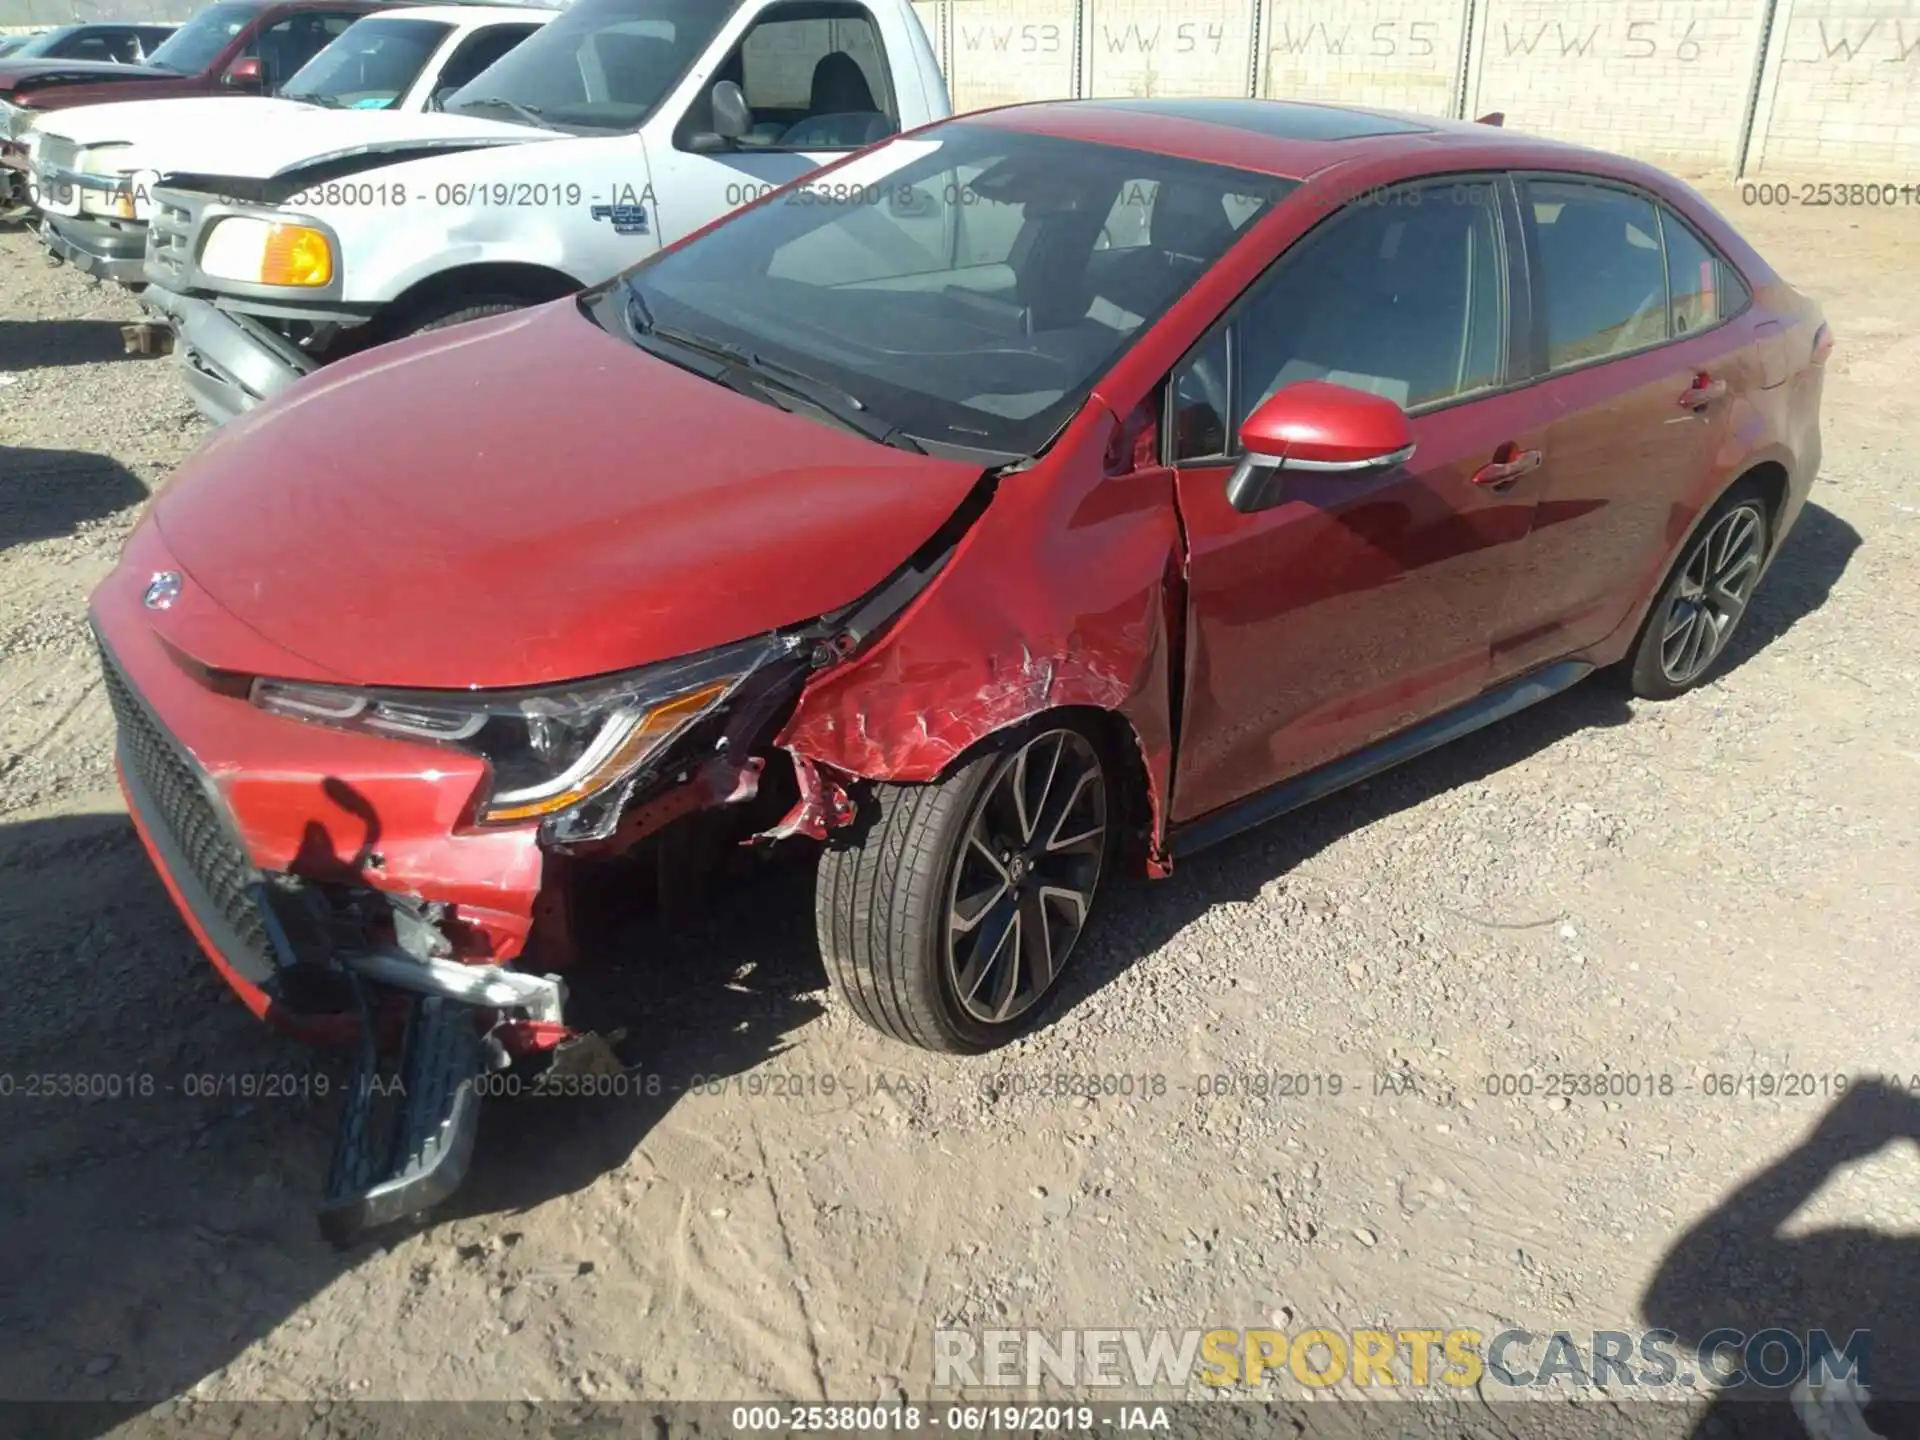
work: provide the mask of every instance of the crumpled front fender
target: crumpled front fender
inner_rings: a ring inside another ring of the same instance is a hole
[[[776,742],[802,757],[851,775],[890,782],[932,781],[981,741],[1044,712],[1080,705],[1118,714],[1131,730],[1146,777],[1152,857],[1158,869],[1173,753],[1169,698],[1183,604],[1182,545],[1170,471],[1156,465],[1111,475],[1120,428],[1111,413],[1096,405],[1080,417],[1042,464],[1001,478],[992,499],[933,582],[870,648],[811,680]]]

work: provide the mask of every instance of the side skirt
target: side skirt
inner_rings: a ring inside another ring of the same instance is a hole
[[[1175,828],[1170,848],[1176,859],[1183,859],[1288,812],[1382,772],[1518,712],[1567,689],[1591,673],[1594,667],[1585,661],[1565,660],[1541,668],[1363,749],[1271,787]]]

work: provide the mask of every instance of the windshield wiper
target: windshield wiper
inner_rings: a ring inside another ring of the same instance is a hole
[[[915,453],[927,453],[917,441],[875,414],[857,396],[837,386],[741,346],[658,324],[635,283],[624,281],[629,329],[749,372],[758,388],[783,392],[824,413],[867,438]]]
[[[555,129],[553,125],[542,118],[542,112],[539,108],[499,96],[476,97],[462,103],[459,113],[478,107],[490,106],[507,109],[525,122],[540,128]]]
[[[343,108],[343,102],[336,97],[317,94],[298,94],[282,91],[281,98],[315,106],[319,108],[336,109]]]

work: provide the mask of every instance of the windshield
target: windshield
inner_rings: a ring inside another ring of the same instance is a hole
[[[662,254],[588,297],[597,322],[648,347],[677,332],[837,387],[877,419],[920,441],[1024,455],[1041,450],[1121,354],[1296,182],[1139,151],[954,121],[927,134],[890,141],[802,187],[736,215],[689,245]],[[623,281],[639,302],[623,305]]]
[[[200,74],[259,13],[259,6],[238,3],[216,3],[200,11],[188,20],[152,53],[147,62],[151,66],[184,74]]]
[[[282,97],[337,108],[386,109],[399,102],[453,27],[435,20],[367,18],[353,24],[298,71],[281,91]]]
[[[27,37],[11,53],[18,58],[39,57],[44,56],[56,45],[75,31],[78,27],[66,26]]]
[[[497,118],[501,109],[515,109],[552,127],[591,133],[628,131],[641,125],[704,50],[734,8],[723,0],[581,0],[449,98],[445,107],[450,112]]]

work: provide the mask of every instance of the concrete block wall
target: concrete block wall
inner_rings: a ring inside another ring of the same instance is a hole
[[[1759,63],[1764,6],[1754,0],[1481,0],[1466,110],[1472,115],[1501,110],[1512,128],[1630,154],[1685,170],[1711,170],[1730,166],[1739,146],[1755,66]]]
[[[179,24],[201,6],[196,0],[0,0],[0,31],[32,30],[74,23],[124,21]]]
[[[966,0],[959,4],[941,0],[948,32],[944,61],[956,111],[1077,94],[1078,7],[1074,0]]]
[[[913,7],[933,39],[957,110],[1067,96],[1258,96],[1333,101],[1437,115],[1469,116],[1500,109],[1511,127],[1640,156],[1689,174],[1728,171],[1920,184],[1920,0],[916,0]],[[0,0],[0,29],[110,18],[180,20],[199,7],[196,0]]]
[[[1456,114],[1462,51],[1469,17],[1466,0],[1264,0],[1257,92],[1262,97],[1347,103],[1444,116]]]
[[[1898,185],[1920,182],[1920,0],[1778,0],[1773,39],[1759,82],[1747,171],[1808,174],[1822,178],[1841,173]]]
[[[1503,111],[1510,127],[1638,156],[1691,175],[1738,170],[1914,184],[1920,173],[1920,0],[923,0],[915,6],[940,48],[956,110],[1066,96],[1239,95],[1320,100],[1455,117]]]
[[[1084,0],[1082,94],[1095,97],[1147,97],[1164,96],[1245,97],[1248,92],[1255,14],[1246,0],[1184,0],[1176,6],[1161,0]]]

